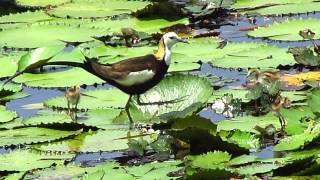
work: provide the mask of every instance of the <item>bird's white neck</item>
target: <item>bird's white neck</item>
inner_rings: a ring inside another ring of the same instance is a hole
[[[167,66],[169,66],[171,61],[171,47],[168,47],[165,43],[163,39],[164,38],[162,38],[159,43],[157,52],[155,53],[157,54],[154,54],[157,59],[158,60],[162,61],[164,60]]]
[[[165,49],[165,55],[164,59],[167,66],[170,66],[171,60],[171,48],[170,50],[167,46]]]

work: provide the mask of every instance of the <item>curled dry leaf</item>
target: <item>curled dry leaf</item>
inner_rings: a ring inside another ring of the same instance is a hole
[[[309,72],[305,72],[294,74],[286,74],[282,76],[281,76],[280,80],[286,85],[284,86],[295,86],[297,87],[306,85],[303,83],[306,81],[316,81],[320,80],[320,71],[311,71]]]

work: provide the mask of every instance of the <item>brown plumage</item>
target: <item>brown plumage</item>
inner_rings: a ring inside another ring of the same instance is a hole
[[[76,112],[77,111],[77,107],[80,99],[80,87],[78,86],[73,86],[75,87],[68,88],[65,93],[65,98],[67,101],[68,113],[70,113],[73,105]]]

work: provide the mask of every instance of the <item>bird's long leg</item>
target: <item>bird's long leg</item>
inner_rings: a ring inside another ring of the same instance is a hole
[[[140,98],[140,95],[137,95],[137,104],[140,105],[161,105],[168,104],[177,103],[183,101],[186,97],[190,96],[188,95],[182,97],[171,100],[166,101],[152,102],[142,102]]]
[[[68,100],[67,105],[67,110],[68,108],[67,113],[70,114],[71,113],[70,106],[70,102]]]
[[[133,95],[130,95],[127,102],[125,106],[125,110],[129,119],[130,123],[130,129],[134,128],[133,127],[133,120],[130,113],[129,108],[129,104],[131,100],[132,96]]]

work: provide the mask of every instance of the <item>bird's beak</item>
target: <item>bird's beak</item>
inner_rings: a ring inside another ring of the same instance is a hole
[[[177,40],[179,41],[177,42],[188,43],[189,43],[187,39],[183,39],[181,38]]]

